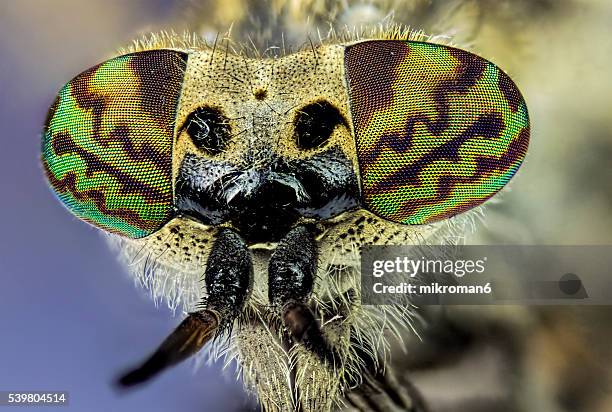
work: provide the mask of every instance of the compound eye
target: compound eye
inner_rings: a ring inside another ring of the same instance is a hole
[[[310,104],[298,111],[294,122],[296,143],[300,149],[307,150],[323,146],[330,138],[336,126],[346,123],[344,119],[336,107],[326,101],[323,101]]]
[[[186,123],[186,129],[194,144],[200,149],[211,155],[216,155],[221,153],[225,148],[231,137],[231,131],[229,121],[220,111],[213,108],[204,107],[197,109],[189,115]]]
[[[67,208],[78,217],[107,231],[131,238],[144,237],[158,230],[173,216],[172,152],[176,111],[187,60],[186,53],[169,50],[154,50],[129,54],[109,60],[80,74],[62,88],[50,110],[44,130],[42,145],[42,161],[47,178],[54,192]]]
[[[450,47],[415,41],[368,41],[345,47],[345,65],[349,87],[350,106],[355,133],[364,207],[387,220],[404,224],[425,224],[454,216],[481,204],[506,185],[521,165],[528,148],[530,128],[526,104],[515,84],[502,70],[487,60],[468,52]]]

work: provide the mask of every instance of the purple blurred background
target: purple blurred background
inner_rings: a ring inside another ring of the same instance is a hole
[[[0,391],[69,390],[70,408],[76,411],[227,411],[256,410],[255,401],[245,395],[233,369],[223,372],[220,364],[205,366],[194,372],[192,363],[181,364],[147,386],[130,393],[117,393],[110,384],[120,372],[143,358],[177,325],[179,319],[163,307],[157,309],[143,291],[135,287],[97,231],[68,214],[48,190],[39,165],[40,134],[47,110],[60,87],[73,76],[113,55],[113,51],[145,33],[178,27],[187,0],[87,0],[0,0],[0,125],[1,129],[0,178],[4,234],[0,242]],[[493,13],[479,36],[478,49],[511,71],[527,98],[534,127],[528,160],[501,201],[488,207],[486,224],[468,240],[477,244],[612,244],[612,124],[609,68],[612,64],[612,55],[601,52],[612,45],[610,0],[567,0],[553,3],[570,7],[566,13],[545,13],[544,21],[529,10],[536,1],[528,1],[525,27],[518,33],[497,22]],[[204,7],[199,17],[218,27],[217,15]],[[506,8],[510,22],[516,20],[513,7]],[[594,356],[603,366],[610,363],[593,350]],[[606,341],[603,334],[593,334],[592,341]],[[503,4],[527,4],[527,0],[514,0]],[[602,311],[602,319],[609,325],[607,312]],[[509,34],[521,34],[522,43]],[[228,0],[228,8],[240,3]],[[482,0],[488,7],[498,3]],[[421,28],[418,18],[413,25]]]
[[[221,365],[205,366],[194,372],[193,363],[180,365],[145,387],[130,393],[119,393],[110,385],[119,372],[139,361],[155,347],[178,322],[168,309],[155,307],[143,291],[138,289],[118,265],[102,237],[93,229],[79,222],[63,209],[48,190],[39,165],[40,133],[49,106],[59,88],[74,75],[108,57],[116,48],[127,44],[142,31],[163,29],[174,13],[174,3],[161,1],[115,1],[93,2],[61,1],[1,1],[0,6],[0,119],[2,142],[0,158],[0,186],[2,194],[3,235],[0,241],[0,390],[15,391],[58,390],[70,392],[70,411],[224,411],[255,410],[254,401],[246,396],[233,371],[221,372]],[[43,407],[27,410],[50,410]]]

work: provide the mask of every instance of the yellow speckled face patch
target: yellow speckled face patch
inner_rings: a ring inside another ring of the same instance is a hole
[[[483,58],[456,48],[414,41],[367,41],[348,46],[345,53],[345,64],[349,87],[350,103],[354,126],[364,203],[368,210],[386,219],[403,224],[424,224],[450,217],[481,204],[502,188],[516,172],[526,155],[530,133],[526,104],[516,86],[503,71]]]
[[[64,205],[78,217],[108,231],[134,238],[146,236],[163,226],[171,217],[173,208],[172,163],[172,152],[174,133],[174,120],[186,62],[186,54],[169,50],[155,50],[135,53],[115,58],[83,72],[63,87],[50,110],[43,137],[43,166],[51,186]]]

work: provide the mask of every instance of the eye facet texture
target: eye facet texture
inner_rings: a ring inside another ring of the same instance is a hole
[[[404,224],[425,224],[448,218],[477,206],[498,192],[515,174],[526,155],[530,133],[528,114],[525,102],[516,86],[506,74],[493,64],[474,54],[450,47],[414,41],[368,41],[346,47],[345,62],[365,208],[388,220]]]
[[[130,54],[111,59],[80,74],[62,88],[50,110],[44,130],[42,146],[42,161],[50,185],[67,208],[78,217],[110,232],[133,238],[143,237],[156,231],[171,218],[173,208],[172,153],[175,115],[187,58],[186,54],[169,50],[156,50]]]

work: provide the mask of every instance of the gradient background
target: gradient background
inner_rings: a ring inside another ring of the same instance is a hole
[[[160,342],[177,325],[177,319],[164,307],[156,308],[142,290],[137,289],[120,267],[97,231],[79,222],[63,209],[48,189],[39,166],[40,134],[47,110],[59,88],[74,75],[106,58],[118,47],[128,43],[146,27],[156,31],[173,12],[173,3],[164,1],[52,1],[21,1],[1,0],[0,6],[0,118],[2,145],[0,153],[0,184],[2,195],[2,226],[4,234],[0,242],[0,390],[61,390],[70,392],[70,410],[94,412],[147,410],[151,411],[239,411],[255,404],[246,397],[232,370],[221,373],[220,364],[195,370],[192,363],[182,364],[145,387],[130,393],[118,394],[110,384],[119,372],[139,361]]]
[[[166,308],[155,308],[144,292],[136,288],[116,262],[101,235],[66,212],[48,190],[39,165],[40,133],[48,108],[60,87],[77,73],[111,56],[114,50],[146,32],[170,28],[180,15],[176,1],[34,1],[0,0],[0,120],[2,147],[0,154],[0,181],[3,233],[0,246],[0,390],[61,390],[70,392],[70,409],[80,411],[222,411],[255,410],[254,401],[246,396],[232,371],[222,372],[219,364],[193,371],[192,363],[183,364],[141,389],[125,394],[116,393],[110,384],[116,375],[155,347],[178,322]],[[477,49],[509,71],[527,97],[533,124],[533,140],[526,163],[502,201],[489,207],[487,223],[474,236],[471,243],[612,244],[612,82],[609,68],[612,61],[612,8],[607,0],[549,2],[555,9],[531,9],[519,0],[533,24],[521,29],[521,43],[507,41],[504,26],[493,20]]]

